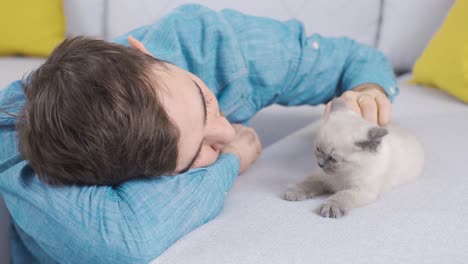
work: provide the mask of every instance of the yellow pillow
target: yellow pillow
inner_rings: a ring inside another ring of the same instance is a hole
[[[457,0],[451,9],[442,26],[432,39],[420,58],[417,61],[413,69],[413,83],[421,84],[438,88],[447,92],[467,103],[468,103],[468,0]]]
[[[62,0],[2,0],[0,15],[0,55],[17,55],[42,56],[48,56],[56,46],[64,39],[65,29],[65,20],[63,12]]]

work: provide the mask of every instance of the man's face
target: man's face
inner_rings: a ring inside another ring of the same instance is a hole
[[[161,101],[165,109],[175,125],[180,131],[180,139],[178,145],[178,160],[175,173],[177,174],[192,168],[206,167],[216,161],[222,148],[233,140],[235,133],[233,127],[220,111],[218,100],[204,82],[194,75],[182,69],[169,64],[169,70],[165,72],[158,71],[161,80],[168,89],[162,89],[160,95]]]

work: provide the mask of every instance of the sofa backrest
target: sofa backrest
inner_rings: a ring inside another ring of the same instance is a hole
[[[379,32],[377,48],[383,51],[390,59],[395,69],[401,72],[406,71],[410,71],[415,61],[422,53],[429,40],[438,29],[443,21],[449,9],[453,4],[455,0],[413,0],[409,1],[395,0],[384,0],[382,7],[382,22]]]
[[[140,0],[136,1],[112,0],[109,4],[106,25],[108,38],[112,38],[141,25],[152,23],[166,14],[175,7],[185,3],[196,2],[217,10],[225,8],[232,8],[249,14],[269,17],[282,20],[297,19],[303,22],[308,33],[318,32],[324,35],[336,36],[347,35],[367,44],[374,45],[376,40],[378,25],[380,2],[375,0],[356,0],[352,1],[346,0],[317,0],[311,1],[259,0],[252,1],[244,0],[204,0],[190,1],[186,0],[168,1],[158,1]]]
[[[269,17],[282,20],[297,19],[303,22],[308,33],[317,32],[327,36],[347,36],[380,49],[390,58],[397,72],[410,71],[415,61],[423,51],[427,43],[440,26],[454,0],[355,0],[351,1],[347,0],[244,0],[160,0],[156,1],[148,0],[65,0],[65,7],[67,18],[68,32],[73,35],[82,34],[97,36],[110,40],[135,28],[156,21],[177,6],[188,3],[200,3],[216,10],[224,8],[233,8],[249,14]]]
[[[66,19],[67,31],[68,35],[87,35],[99,37],[104,38],[105,34],[104,21],[106,21],[106,0],[64,0],[64,6]]]

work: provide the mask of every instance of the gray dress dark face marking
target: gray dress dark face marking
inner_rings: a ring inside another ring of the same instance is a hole
[[[315,152],[318,166],[323,170],[328,173],[336,170],[337,166],[339,166],[339,160],[337,156],[332,153],[326,153],[323,151],[318,147],[316,147],[316,151]]]
[[[384,128],[380,127],[373,127],[368,131],[367,138],[366,140],[359,141],[355,143],[356,146],[366,151],[375,152],[377,152],[377,150],[380,144],[383,137],[388,134],[388,130]]]

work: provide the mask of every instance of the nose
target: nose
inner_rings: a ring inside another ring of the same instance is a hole
[[[233,141],[235,134],[234,128],[232,126],[226,118],[223,117],[210,124],[206,127],[205,142],[211,146],[211,147],[217,151],[222,149],[226,145]]]

